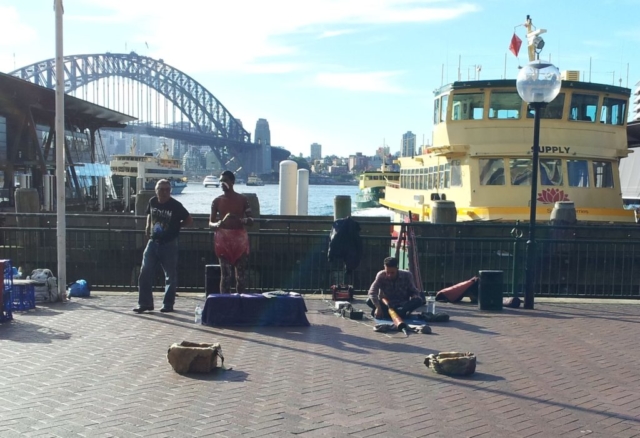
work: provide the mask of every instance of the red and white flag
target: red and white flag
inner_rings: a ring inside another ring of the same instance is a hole
[[[514,33],[512,37],[509,49],[517,58],[521,45],[522,45],[522,40]]]

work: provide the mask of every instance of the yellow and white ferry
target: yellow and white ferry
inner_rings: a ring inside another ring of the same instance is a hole
[[[515,80],[478,80],[454,82],[435,91],[433,118],[433,146],[424,146],[422,154],[398,159],[400,166],[400,182],[387,184],[385,196],[380,203],[396,212],[396,219],[400,220],[411,212],[414,220],[431,221],[433,200],[454,201],[457,212],[457,221],[484,220],[516,221],[528,220],[530,210],[534,114],[518,94]],[[536,213],[537,221],[548,220],[556,201],[571,201],[575,204],[577,220],[593,222],[635,222],[633,211],[623,209],[619,172],[619,161],[628,155],[626,121],[631,90],[623,87],[579,81],[579,71],[564,71],[560,94],[544,108],[541,122],[539,156],[539,174]]]
[[[383,164],[380,170],[370,171],[363,172],[359,177],[359,187],[360,191],[356,194],[356,207],[359,209],[379,207],[381,198],[384,198],[386,187],[388,183],[399,183],[399,172],[395,171],[389,170],[387,166]]]

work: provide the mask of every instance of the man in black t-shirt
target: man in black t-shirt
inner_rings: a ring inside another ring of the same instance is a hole
[[[193,220],[189,213],[181,203],[171,197],[171,183],[164,178],[155,185],[156,196],[150,199],[147,209],[147,219],[145,234],[149,239],[143,255],[142,265],[139,277],[139,295],[138,306],[132,310],[137,313],[154,310],[152,290],[157,265],[160,264],[165,274],[165,292],[161,312],[173,312],[177,284],[178,237],[181,227],[187,227],[191,225]]]

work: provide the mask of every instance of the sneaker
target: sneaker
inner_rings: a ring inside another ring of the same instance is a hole
[[[160,312],[165,313],[174,312],[173,306],[167,306],[163,305],[163,306],[160,310]]]
[[[145,306],[138,306],[134,308],[133,307],[133,312],[135,312],[139,314],[142,313],[146,311],[153,311],[154,309],[153,307]]]

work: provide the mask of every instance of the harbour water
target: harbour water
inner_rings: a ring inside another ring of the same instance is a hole
[[[308,212],[309,216],[328,216],[333,215],[334,201],[335,195],[350,196],[352,200],[352,212],[356,215],[377,215],[376,211],[384,213],[386,209],[371,209],[371,211],[355,212],[355,196],[359,190],[357,186],[333,185],[309,185],[309,197]],[[192,214],[209,214],[213,199],[222,193],[222,188],[205,188],[199,183],[192,182],[188,185],[181,194],[175,196]],[[253,186],[249,187],[241,184],[235,186],[235,190],[240,193],[255,193],[259,199],[261,215],[279,215],[279,185]]]

